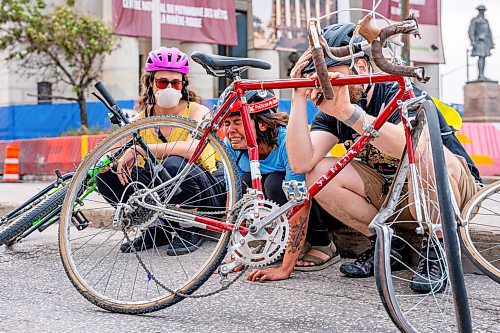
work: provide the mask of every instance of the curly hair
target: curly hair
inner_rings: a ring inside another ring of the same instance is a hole
[[[155,105],[155,99],[153,91],[153,87],[154,77],[155,72],[150,72],[144,71],[141,76],[141,91],[138,99],[134,109],[139,112],[143,110],[149,111],[151,107]],[[188,77],[184,73],[182,76],[183,86],[181,92],[182,96],[181,99],[189,102],[193,101],[201,104],[202,102],[201,98],[192,90],[188,89],[189,83]]]
[[[277,144],[278,136],[278,126],[287,126],[289,118],[288,114],[281,112],[276,112],[272,109],[265,112],[253,114],[252,113],[251,118],[255,121],[255,125],[257,137],[257,144],[263,143],[270,147],[274,148]],[[267,125],[266,131],[261,131],[259,128],[258,123],[263,123]]]

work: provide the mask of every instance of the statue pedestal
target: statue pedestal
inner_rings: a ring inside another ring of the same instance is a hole
[[[495,81],[471,81],[466,83],[464,90],[464,111],[463,120],[469,122],[500,122],[500,85]]]

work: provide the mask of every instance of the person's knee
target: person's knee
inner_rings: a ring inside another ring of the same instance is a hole
[[[338,197],[335,193],[339,190],[337,178],[339,175],[333,179],[316,194],[315,198],[322,207],[327,200],[330,206],[337,205]],[[316,166],[310,173],[306,174],[306,182],[308,187],[309,187],[316,183],[322,183],[326,181],[326,179],[322,178],[325,173],[329,168],[325,166]]]
[[[110,203],[115,203],[119,200],[122,193],[122,187],[120,183],[116,174],[111,170],[101,173],[97,174],[95,180],[98,192]]]
[[[327,171],[337,160],[336,158],[324,158],[308,173],[306,175],[306,182],[308,186],[310,186],[317,182],[319,178],[323,176]]]
[[[284,204],[287,200],[285,195],[282,189],[282,183],[285,177],[285,173],[276,172],[269,174],[264,182],[263,187],[267,197],[272,200],[280,204]]]
[[[96,179],[97,186],[107,183],[111,181],[118,180],[116,174],[111,170],[107,170],[106,172],[98,173],[96,176],[95,181]]]
[[[339,160],[336,158],[325,158],[319,162],[310,172],[306,174],[306,182],[308,187],[309,187],[316,183],[321,184],[325,184],[328,180],[328,184],[323,187],[323,189],[328,188],[328,192],[334,191],[334,192],[340,188],[345,187],[346,170],[347,168],[343,170],[333,178],[329,178],[325,177],[326,172]]]
[[[242,189],[245,194],[247,189],[248,188],[252,188],[252,184],[251,173],[247,173],[245,172],[240,178],[242,185]]]
[[[336,206],[341,207],[346,200],[348,200],[345,196],[351,192],[355,193],[357,195],[365,196],[364,184],[362,179],[354,167],[348,165],[343,169],[333,178],[327,178],[323,175],[339,160],[336,158],[324,158],[310,173],[306,174],[307,185],[310,186],[317,183],[323,187],[316,196],[316,200],[323,205],[327,202],[329,206]]]
[[[180,169],[186,165],[187,161],[185,158],[178,156],[169,156],[163,161],[163,165],[170,174],[175,175]]]

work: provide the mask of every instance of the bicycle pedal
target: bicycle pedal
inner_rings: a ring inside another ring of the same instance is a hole
[[[90,224],[91,223],[81,211],[77,211],[73,213],[72,218],[72,222],[79,231],[81,231],[88,227]]]
[[[219,267],[219,275],[221,275],[221,278],[227,277],[229,274],[235,272],[235,268],[236,269],[242,266],[242,264],[237,262],[238,261],[234,260],[227,263],[225,263],[223,262]]]

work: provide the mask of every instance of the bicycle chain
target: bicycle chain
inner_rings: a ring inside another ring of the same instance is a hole
[[[151,279],[159,286],[170,293],[180,297],[187,298],[203,298],[212,296],[229,288],[233,284],[247,271],[248,267],[246,267],[231,280],[225,283],[224,283],[222,287],[206,294],[194,295],[187,294],[176,291],[166,286],[153,275],[149,269],[148,269],[136,250],[135,247],[131,247],[134,254],[142,267]],[[237,214],[233,214],[236,212],[248,202],[252,200],[258,196],[255,195],[245,194],[242,199],[241,199],[235,204],[233,209],[228,211],[228,215],[232,222]],[[122,230],[126,239],[128,243],[132,243],[132,242],[127,233],[123,225]],[[230,239],[232,239],[234,235],[235,230],[234,228],[231,234]],[[191,214],[194,211],[178,208],[175,209],[189,211]],[[213,212],[207,212],[210,213],[215,213]]]

